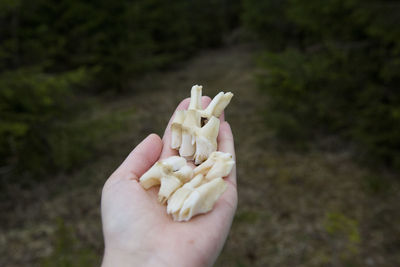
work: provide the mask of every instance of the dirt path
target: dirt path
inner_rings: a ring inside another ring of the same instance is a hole
[[[263,121],[264,96],[258,91],[254,76],[257,71],[253,63],[254,46],[240,45],[201,53],[191,60],[171,71],[147,76],[141,81],[132,85],[139,92],[134,95],[105,102],[102,112],[107,113],[126,111],[128,115],[128,125],[125,131],[104,141],[109,152],[71,175],[60,175],[50,182],[40,186],[33,192],[19,192],[25,201],[18,203],[0,231],[0,266],[26,266],[39,265],[43,258],[54,265],[60,257],[70,257],[75,266],[83,266],[92,259],[100,259],[102,243],[99,206],[101,189],[106,178],[131,149],[151,131],[161,135],[169,117],[180,100],[188,96],[190,87],[194,84],[201,84],[205,94],[213,96],[220,90],[231,91],[236,95],[226,112],[226,119],[231,123],[235,138],[238,164],[239,207],[228,241],[218,261],[216,266],[319,266],[324,265],[341,266],[347,264],[356,266],[375,265],[393,266],[400,263],[399,257],[395,252],[400,245],[396,236],[400,235],[399,214],[400,199],[398,185],[371,194],[365,178],[374,175],[354,164],[348,152],[343,150],[323,151],[313,150],[301,153],[279,150],[275,140]]]

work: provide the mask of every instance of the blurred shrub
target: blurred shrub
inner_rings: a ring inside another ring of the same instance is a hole
[[[51,166],[60,171],[69,171],[96,157],[94,156],[105,150],[112,140],[111,136],[119,133],[127,127],[128,120],[134,112],[134,109],[101,114],[96,114],[96,108],[99,108],[98,104],[93,104],[93,108],[85,110],[85,114],[67,121],[56,123],[53,128],[54,130],[48,138],[48,144],[52,162]]]
[[[35,181],[43,180],[56,171],[69,171],[75,169],[93,158],[95,154],[100,152],[110,143],[104,140],[119,132],[125,127],[129,117],[133,111],[106,112],[102,113],[95,111],[101,107],[97,102],[89,101],[87,97],[82,99],[71,93],[71,89],[85,81],[85,72],[81,70],[56,77],[45,77],[35,73],[16,78],[16,71],[11,77],[10,84],[2,88],[10,90],[0,90],[1,106],[0,110],[3,119],[0,125],[0,140],[1,164],[3,168],[3,182],[14,182],[27,185]],[[4,80],[0,78],[0,86],[6,84]]]
[[[56,126],[59,122],[67,119],[77,113],[75,106],[76,100],[71,89],[76,87],[85,83],[86,73],[84,69],[67,72],[57,75],[51,75],[43,73],[40,69],[17,69],[19,70],[8,72],[3,72],[0,76],[0,115],[2,119],[0,125],[0,163],[4,170],[16,168],[16,166],[34,171],[42,172],[49,168],[54,167],[54,151],[58,150],[52,147],[50,141],[51,136],[60,129]]]
[[[179,0],[175,1],[149,0],[126,1],[56,0],[0,0],[0,173],[3,177],[8,176],[12,181],[21,182],[24,176],[31,178],[42,179],[54,170],[69,170],[90,158],[99,146],[99,140],[122,125],[123,119],[118,114],[97,118],[88,117],[91,108],[87,106],[86,100],[96,94],[107,92],[115,93],[127,90],[127,85],[140,75],[151,70],[159,69],[184,58],[201,48],[219,45],[225,33],[237,23],[239,1],[214,0],[196,1]]]
[[[319,133],[338,134],[360,145],[362,152],[370,158],[377,159],[391,166],[400,168],[400,92],[398,88],[400,80],[400,28],[396,26],[400,21],[399,13],[400,5],[390,2],[350,0],[308,1],[288,0],[265,3],[251,0],[246,0],[243,18],[248,27],[257,33],[270,49],[260,59],[260,64],[269,71],[268,75],[259,78],[261,86],[270,96],[270,119],[278,134],[291,140],[296,139],[314,138]],[[261,14],[279,14],[280,19],[272,21],[261,16]],[[278,36],[277,40],[268,36]]]
[[[214,0],[196,1],[179,0],[170,2],[159,0],[116,1],[40,0],[34,1],[22,0],[16,1],[0,0],[0,22],[2,26],[0,30],[0,71],[12,68],[17,68],[22,65],[43,64],[46,71],[57,72],[83,67],[96,70],[95,75],[97,88],[104,90],[123,90],[129,81],[136,76],[153,69],[160,68],[192,53],[200,48],[218,45],[221,41],[224,33],[234,26],[239,1]]]
[[[258,39],[262,40],[269,49],[278,50],[288,43],[290,38],[295,35],[294,31],[296,30],[289,20],[285,19],[285,13],[288,0],[271,0],[267,1],[245,0],[243,2],[243,13],[241,14],[243,22],[247,29],[254,33]]]

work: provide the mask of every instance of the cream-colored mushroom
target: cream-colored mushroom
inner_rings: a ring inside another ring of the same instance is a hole
[[[177,111],[171,125],[171,148],[179,150],[180,156],[174,156],[158,161],[140,178],[140,184],[146,189],[156,185],[160,185],[158,198],[161,203],[167,202],[167,213],[172,215],[173,219],[177,221],[187,221],[197,214],[205,213],[211,210],[216,202],[226,189],[226,184],[223,178],[231,172],[235,162],[230,154],[217,151],[217,138],[219,131],[220,122],[218,118],[229,103],[233,96],[231,92],[217,94],[204,111],[201,106],[202,86],[194,85],[191,90],[191,99],[187,110]],[[194,169],[187,164],[187,160],[193,160],[196,165],[201,164]]]
[[[181,157],[177,156],[173,156],[166,158],[160,161],[163,164],[170,168],[174,172],[179,170],[183,167],[186,166],[186,162],[187,163],[185,159]]]
[[[179,154],[188,159],[194,159],[195,164],[199,164],[208,158],[211,153],[217,149],[217,142],[216,142],[219,130],[219,122],[218,118],[229,103],[234,94],[229,92],[227,93],[221,92],[216,95],[204,111],[201,106],[202,86],[194,85],[191,90],[191,97],[189,106],[187,111],[177,113],[171,126],[172,137],[171,146],[174,150],[179,148]],[[180,135],[182,140],[178,140]]]
[[[176,111],[174,119],[172,122],[171,127],[171,137],[172,135],[171,143],[171,147],[174,149],[179,149],[180,145],[181,147],[182,137],[182,125],[184,121],[185,117],[185,111],[183,110],[179,110],[177,111]]]
[[[191,89],[191,94],[190,103],[188,109],[189,110],[201,110],[202,108],[201,102],[202,92],[202,86],[196,85],[194,85]]]
[[[195,176],[192,180],[186,183],[181,187],[174,192],[172,196],[168,199],[167,213],[169,214],[173,214],[174,217],[177,217],[182,206],[187,197],[194,191],[196,187],[197,187],[203,182],[204,178],[203,174],[198,174],[200,175]]]
[[[176,212],[172,214],[174,220],[179,221],[186,221],[190,220],[194,216],[200,214],[205,213],[211,210],[215,203],[226,189],[226,183],[222,178],[218,178],[203,184],[193,190],[186,199],[183,203],[182,207],[179,212],[179,214]]]
[[[186,161],[184,158],[177,156],[173,156],[166,159],[157,162],[146,172],[141,176],[140,180],[140,184],[146,189],[148,189],[153,186],[157,185],[161,183],[161,177],[178,170],[186,165]]]
[[[180,179],[183,183],[187,182],[191,180],[194,174],[194,170],[190,166],[186,165],[181,168],[173,173],[174,176]]]
[[[197,165],[203,162],[209,157],[211,153],[217,150],[217,138],[219,130],[220,120],[213,116],[212,116],[208,122],[201,128],[197,129],[196,136],[196,148],[194,156],[195,164]]]
[[[191,90],[191,97],[189,106],[187,110],[197,110],[201,115],[201,117],[209,119],[212,116],[219,117],[223,111],[230,102],[233,95],[231,92],[226,92],[228,93],[221,92],[216,95],[209,104],[205,110],[203,110],[201,104],[202,90],[202,86],[194,85]]]
[[[172,175],[165,175],[160,179],[160,183],[161,183],[158,195],[158,199],[160,203],[165,204],[168,199],[175,190],[176,190],[182,185],[182,181],[178,178]]]
[[[174,191],[180,187],[184,183],[190,180],[193,176],[193,171],[184,158],[177,156],[173,156],[166,159],[157,162],[145,173],[141,177],[139,181],[143,188],[148,189],[153,186],[160,184],[160,189],[158,195],[160,202],[164,204]]]
[[[179,150],[179,154],[183,157],[187,158],[191,158],[194,155],[195,151],[195,134],[197,130],[200,126],[200,121],[201,119],[199,113],[195,110],[187,110],[185,114],[185,117],[182,126],[182,142]]]
[[[205,110],[201,112],[202,116],[202,117],[209,118],[212,116],[219,117],[222,113],[223,111],[230,102],[233,95],[231,92],[226,93],[222,92],[220,92],[214,97]]]
[[[224,177],[228,175],[231,171],[235,163],[233,159],[231,154],[218,151],[214,151],[216,152],[211,153],[208,159],[194,169],[194,175],[203,174],[207,180],[211,180],[220,177]]]
[[[185,184],[174,193],[168,200],[167,212],[173,216],[174,220],[181,221],[186,221],[197,214],[206,212],[212,209],[214,204],[225,189],[225,183],[222,178],[228,175],[231,171],[235,163],[232,157],[229,153],[219,152],[217,151],[212,153],[208,159],[200,165],[194,169],[194,173],[195,177],[189,182]]]

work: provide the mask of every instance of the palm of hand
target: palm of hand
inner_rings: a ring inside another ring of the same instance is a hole
[[[161,205],[157,200],[158,188],[153,188],[147,191],[142,188],[138,181],[139,177],[156,161],[160,158],[165,158],[177,153],[170,149],[170,122],[167,128],[162,142],[158,136],[151,135],[135,148],[118,169],[113,173],[104,186],[102,196],[102,215],[103,227],[106,249],[103,265],[112,262],[112,254],[118,254],[120,260],[125,261],[125,265],[129,266],[135,263],[171,266],[197,266],[212,265],[221,250],[230,228],[237,202],[236,179],[235,167],[226,180],[228,184],[227,190],[217,202],[213,210],[205,215],[196,216],[188,222],[174,222],[166,212],[166,207]],[[234,154],[233,141],[229,125],[222,120],[218,140],[219,150]],[[178,106],[177,110],[186,108],[189,100],[185,100]],[[209,98],[204,98],[204,103],[209,102]]]

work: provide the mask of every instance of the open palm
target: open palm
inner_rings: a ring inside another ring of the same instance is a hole
[[[121,165],[111,176],[104,185],[102,195],[102,218],[105,243],[105,253],[102,266],[208,266],[214,263],[222,248],[228,234],[237,203],[236,176],[236,171],[234,167],[231,173],[225,180],[228,186],[226,191],[217,202],[213,210],[205,215],[199,215],[186,222],[175,222],[166,212],[166,206],[159,204],[157,196],[159,188],[153,188],[147,191],[142,188],[138,181],[141,175],[146,171],[158,160],[177,154],[170,146],[171,135],[170,128],[172,117],[166,129],[162,141],[156,134],[151,134],[134,149]],[[218,142],[218,150],[231,153],[235,157],[233,138],[230,127],[222,114]],[[190,99],[186,99],[178,105],[177,110],[187,109]],[[203,108],[212,100],[207,97],[202,97]]]

